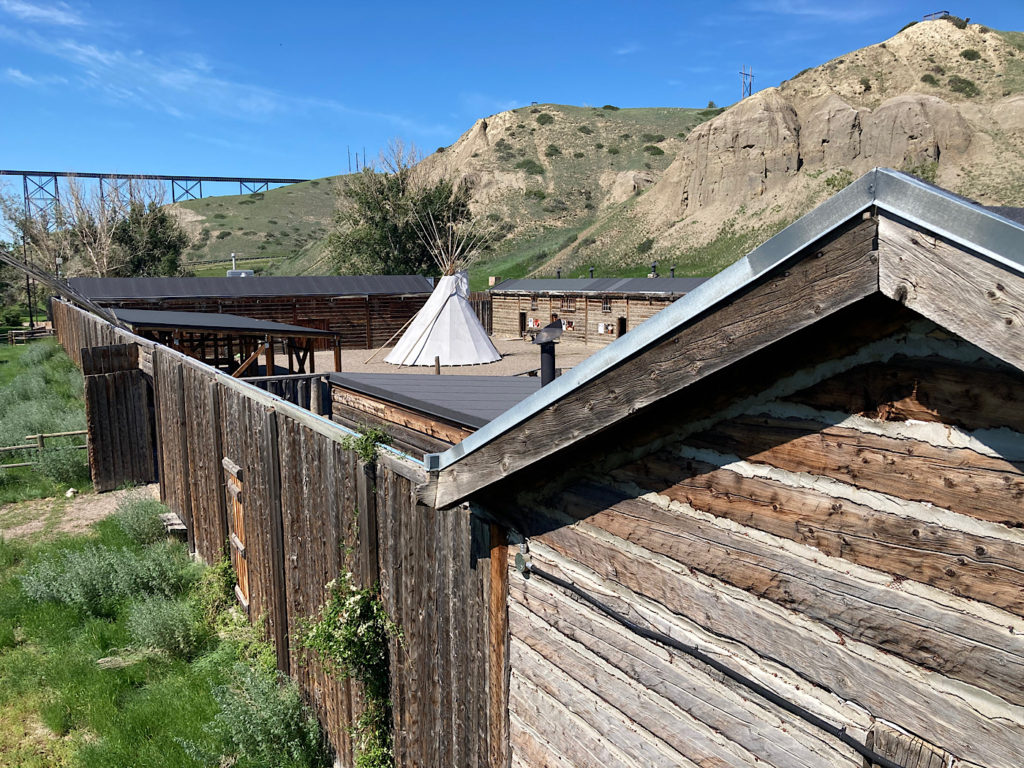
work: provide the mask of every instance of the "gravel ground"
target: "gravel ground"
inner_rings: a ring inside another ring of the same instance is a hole
[[[94,523],[112,514],[125,495],[138,494],[159,499],[159,485],[153,484],[144,487],[97,494],[93,493],[78,495],[71,499],[63,497],[33,500],[0,506],[0,535],[8,539],[45,537],[57,533],[77,534],[85,532]]]
[[[482,365],[442,367],[441,375],[479,375],[502,376],[519,374],[540,367],[540,353],[537,345],[518,339],[491,339],[503,358],[496,362]],[[342,367],[344,372],[375,373],[410,373],[419,374],[433,372],[433,366],[400,367],[384,362],[383,358],[389,353],[387,349],[372,350],[344,350],[342,354]],[[578,364],[604,347],[596,345],[586,345],[576,342],[567,341],[556,344],[556,366],[564,371]],[[316,371],[333,371],[333,352],[323,351],[316,354]]]

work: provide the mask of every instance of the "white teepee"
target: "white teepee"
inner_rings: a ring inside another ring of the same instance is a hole
[[[475,313],[468,299],[468,279],[466,270],[490,234],[476,230],[472,224],[462,226],[452,221],[439,223],[429,213],[426,219],[416,215],[421,241],[427,246],[443,275],[426,303],[413,319],[410,325],[385,361],[397,365],[423,366],[434,365],[437,358],[445,366],[473,365],[494,362],[501,358]]]
[[[441,277],[431,295],[389,355],[385,358],[386,362],[398,365],[423,366],[434,365],[436,357],[444,366],[470,365],[494,362],[501,358],[491,341],[468,300],[468,278],[465,270]]]

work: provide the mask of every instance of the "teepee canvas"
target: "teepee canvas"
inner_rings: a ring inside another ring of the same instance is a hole
[[[431,296],[416,316],[391,353],[385,358],[386,362],[398,365],[434,365],[436,357],[444,366],[471,365],[498,361],[500,357],[468,300],[468,278],[465,270],[441,277]]]
[[[470,227],[461,229],[449,221],[439,226],[432,216],[424,220],[418,219],[421,239],[428,247],[442,274],[431,296],[413,320],[385,361],[397,365],[422,366],[434,365],[436,357],[443,366],[473,365],[494,362],[501,358],[479,320],[468,299],[468,277],[465,269],[473,259],[485,237]]]

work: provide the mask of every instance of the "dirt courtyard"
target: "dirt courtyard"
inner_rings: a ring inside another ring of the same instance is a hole
[[[540,366],[540,347],[522,339],[502,339],[492,337],[492,341],[502,356],[502,360],[483,365],[442,367],[440,375],[468,375],[507,376],[525,373]],[[370,350],[343,350],[342,355],[342,368],[345,373],[396,373],[419,374],[434,372],[433,366],[407,366],[401,367],[384,362],[390,348]],[[574,366],[605,347],[597,345],[587,345],[573,341],[562,341],[556,344],[556,366],[564,371]],[[316,371],[321,372],[334,370],[333,352],[321,351],[316,354]]]

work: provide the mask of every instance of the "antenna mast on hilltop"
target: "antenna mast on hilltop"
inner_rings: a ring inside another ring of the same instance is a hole
[[[743,66],[740,71],[741,79],[741,100],[752,95],[752,84],[754,77],[752,67]]]

